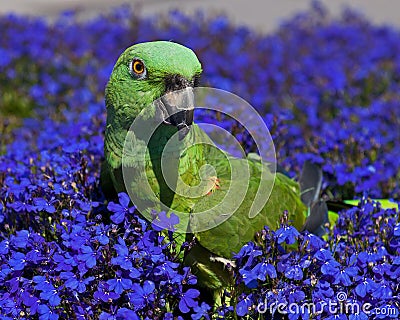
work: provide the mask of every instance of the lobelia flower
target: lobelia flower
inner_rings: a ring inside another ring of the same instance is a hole
[[[278,239],[278,243],[280,244],[284,242],[287,244],[294,244],[300,234],[293,226],[283,226],[283,227],[276,230],[276,235]]]
[[[129,207],[130,200],[129,196],[125,193],[119,193],[118,196],[119,200],[119,204],[112,202],[109,203],[107,207],[108,210],[114,213],[110,218],[114,223],[118,224],[123,222],[125,218],[126,214],[131,214],[134,212],[135,208],[133,207]]]
[[[22,291],[21,297],[24,304],[28,307],[29,307],[30,313],[31,315],[35,315],[37,313],[40,301],[38,298],[30,294],[29,292],[25,291],[23,293]]]
[[[179,310],[183,313],[187,313],[191,310],[190,309],[194,308],[198,306],[198,302],[194,300],[201,294],[198,290],[190,288],[188,290],[181,294],[181,298],[179,302]]]
[[[157,219],[153,220],[152,224],[154,229],[157,230],[161,230],[165,229],[170,231],[174,231],[176,230],[175,225],[179,224],[179,218],[176,214],[172,213],[171,213],[169,217],[167,216],[166,212],[163,211],[157,214]]]
[[[376,284],[376,289],[372,292],[372,296],[383,300],[392,299],[393,293],[391,287],[386,281],[382,280],[381,282]]]
[[[59,319],[59,316],[50,308],[46,305],[41,304],[41,305],[38,306],[39,320],[55,320]]]
[[[132,288],[132,281],[129,279],[123,278],[121,277],[121,273],[122,272],[118,271],[116,273],[116,279],[111,279],[107,281],[107,283],[109,286],[109,290],[112,290],[118,294],[121,294],[123,291],[128,290]],[[131,274],[130,277],[132,277]]]
[[[139,283],[134,283],[131,288],[132,290],[128,295],[129,300],[135,308],[136,309],[140,309],[147,305],[149,303],[153,302],[155,298],[155,294],[154,293],[155,289],[155,285],[154,282],[146,280],[146,282],[145,280],[142,287]]]
[[[111,302],[114,300],[118,299],[120,296],[120,295],[114,292],[109,290],[109,286],[103,282],[102,282],[98,285],[97,290],[93,295],[94,298],[101,300],[104,302]]]
[[[8,261],[10,267],[15,270],[23,270],[26,264],[26,261],[25,254],[24,254],[20,252],[15,252],[12,256],[12,258]]]
[[[249,310],[253,304],[252,297],[251,293],[250,295],[246,296],[237,303],[236,308],[236,314],[239,316],[244,316],[248,314]]]
[[[86,278],[81,277],[78,279],[76,275],[74,273],[70,272],[61,272],[60,274],[60,278],[65,280],[65,286],[73,290],[76,289],[78,293],[82,293],[86,291],[86,286],[90,284],[95,278],[96,277],[90,276]]]
[[[61,300],[61,299],[56,288],[55,288],[51,285],[50,285],[44,290],[40,293],[40,298],[41,298],[48,301],[50,306],[57,306],[60,304]]]
[[[349,286],[353,284],[353,282],[351,278],[354,278],[358,273],[358,268],[354,266],[350,266],[350,267],[340,269],[340,270],[336,272],[331,273],[329,274],[335,277],[334,285],[335,284],[341,284],[345,286]]]
[[[358,284],[355,289],[356,294],[363,298],[368,294],[376,290],[377,286],[377,284],[372,280],[368,278],[364,278],[361,283]]]
[[[90,246],[83,245],[80,249],[81,254],[79,254],[77,255],[77,259],[85,263],[85,265],[89,268],[93,268],[97,263],[97,252],[93,250]]]
[[[202,302],[200,306],[194,307],[193,310],[195,313],[191,315],[191,318],[194,320],[199,320],[201,319],[210,320],[210,316],[209,316],[208,312],[211,308],[207,303],[203,302]]]

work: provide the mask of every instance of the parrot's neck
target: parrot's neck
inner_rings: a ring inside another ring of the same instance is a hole
[[[155,175],[160,187],[160,199],[165,205],[170,206],[173,200],[174,190],[178,176],[179,158],[179,152],[167,153],[167,160],[161,168],[161,160],[163,156],[163,152],[166,145],[177,132],[177,128],[173,126],[165,124],[160,124],[153,133],[147,144],[147,148]],[[122,164],[123,151],[125,140],[131,125],[135,119],[129,119],[120,111],[116,113],[114,108],[107,108],[107,121],[105,133],[104,147],[104,151],[106,159],[111,168],[116,169],[120,168]],[[135,136],[140,146],[140,133],[136,133]],[[179,149],[179,143],[172,146]]]
[[[105,132],[104,147],[104,151],[105,157],[110,166],[115,169],[121,166],[122,160],[122,153],[124,145],[125,140],[128,130],[122,127],[121,126],[110,121],[110,117],[108,115],[107,119],[107,123]]]
[[[122,101],[114,101],[106,96],[107,118],[104,143],[104,153],[107,161],[112,168],[115,169],[120,167],[122,162],[122,154],[127,133],[134,122],[136,117],[140,113],[141,103],[126,103]]]
[[[178,171],[180,159],[180,152],[170,152],[169,148],[167,145],[177,132],[177,128],[170,125],[160,124],[152,136],[148,144],[148,150],[149,152],[153,170],[157,179],[160,189],[160,201],[168,207],[171,207],[174,198],[178,177]]]

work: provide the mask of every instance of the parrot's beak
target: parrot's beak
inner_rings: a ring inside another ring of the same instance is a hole
[[[184,139],[189,132],[191,126],[193,122],[194,110],[194,96],[192,87],[187,87],[187,88],[180,90],[169,92],[167,93],[160,99],[168,115],[164,122],[173,125],[177,127],[179,131],[179,140]]]

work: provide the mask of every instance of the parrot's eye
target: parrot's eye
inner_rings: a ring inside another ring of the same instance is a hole
[[[130,63],[129,67],[131,75],[137,79],[141,79],[145,77],[146,75],[146,69],[144,64],[142,60],[135,58]]]

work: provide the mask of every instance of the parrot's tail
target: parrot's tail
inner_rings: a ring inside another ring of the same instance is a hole
[[[325,232],[325,225],[329,222],[328,215],[328,208],[325,201],[320,198],[322,182],[322,171],[320,167],[308,161],[306,161],[303,167],[299,180],[302,202],[308,207],[308,216],[302,229],[321,237]]]
[[[301,174],[299,179],[299,183],[301,192],[301,200],[306,206],[310,208],[312,204],[318,201],[320,197],[321,188],[322,184],[322,171],[320,167],[308,161],[307,160],[303,166]]]
[[[319,166],[308,161],[306,161],[304,165],[299,179],[299,183],[301,191],[301,200],[308,208],[308,216],[302,230],[306,230],[318,236],[323,236],[326,232],[326,226],[329,222],[329,212],[339,213],[340,211],[353,207],[353,205],[344,202],[328,200],[326,201],[321,198],[322,175],[322,171]]]

